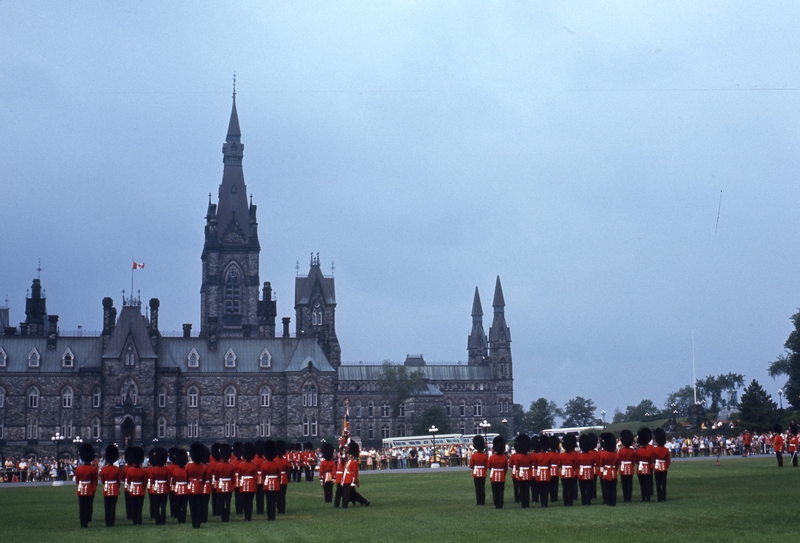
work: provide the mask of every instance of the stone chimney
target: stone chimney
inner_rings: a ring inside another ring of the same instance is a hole
[[[290,336],[290,324],[291,318],[289,317],[284,317],[282,318],[283,330],[283,338],[289,338]]]
[[[49,329],[47,343],[47,349],[55,349],[59,333],[58,326],[59,315],[48,315],[49,323]]]
[[[191,323],[184,323],[183,326],[183,337],[185,338],[189,338],[191,337],[191,333],[192,325]]]

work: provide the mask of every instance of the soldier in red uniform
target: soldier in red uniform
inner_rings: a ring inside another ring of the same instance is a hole
[[[145,489],[147,482],[147,472],[141,467],[145,457],[144,450],[138,446],[126,448],[125,456],[125,460],[128,467],[126,474],[125,484],[130,494],[130,500],[131,518],[133,525],[142,525],[142,510],[144,501]]]
[[[127,460],[129,456],[129,449],[132,447],[128,447],[124,452],[124,464],[121,470],[121,479],[124,492],[125,505],[126,517],[127,520],[132,520],[132,512],[130,502],[130,493],[128,488],[125,483],[128,469],[129,465]]]
[[[212,495],[214,485],[213,482],[213,476],[210,463],[211,459],[210,450],[207,446],[203,445],[202,452],[202,458],[201,462],[206,466],[206,475],[203,482],[202,499],[200,505],[200,523],[208,523],[208,509],[209,501]]]
[[[168,489],[168,498],[170,514],[170,518],[177,519],[177,507],[175,498],[176,496],[175,489],[170,482]],[[170,481],[171,481],[173,471],[176,466],[175,455],[179,449],[176,447],[172,447],[168,449],[168,462],[163,465],[170,471]]]
[[[345,447],[341,447],[337,454],[335,476],[334,482],[336,487],[334,502],[334,507],[336,508],[340,507],[341,499],[343,495],[343,486],[342,484],[344,471],[344,467],[346,460],[346,451]]]
[[[502,509],[504,504],[504,494],[506,475],[508,468],[508,460],[506,454],[506,443],[504,437],[497,435],[493,441],[493,454],[488,458],[487,469],[489,470],[494,507],[498,509]]]
[[[358,444],[354,441],[350,441],[347,446],[347,453],[348,453],[343,476],[343,498],[342,509],[346,509],[349,502],[353,501],[360,503],[364,506],[369,506],[371,502],[363,497],[357,490],[360,485],[358,476],[360,457],[360,452]]]
[[[577,446],[577,437],[573,434],[566,434],[563,440],[563,447],[564,451],[560,454],[559,460],[560,472],[560,478],[562,483],[563,497],[564,506],[572,506],[577,497],[578,492],[577,485],[577,477],[579,469],[579,455],[575,450]]]
[[[616,440],[614,435],[609,432],[605,432],[600,435],[600,440],[602,449],[599,453],[599,462],[601,475],[601,484],[603,501],[606,505],[615,506],[617,497],[617,477],[619,465],[618,456],[616,450]]]
[[[333,499],[333,488],[336,469],[336,465],[333,460],[334,448],[332,444],[326,442],[321,445],[321,451],[323,460],[320,461],[319,472],[320,483],[323,489],[324,503],[331,503]]]
[[[264,513],[264,499],[263,478],[263,474],[261,470],[261,465],[264,460],[264,448],[265,444],[264,440],[258,440],[254,443],[255,449],[255,455],[253,462],[257,467],[256,490],[255,496],[256,508],[256,514],[260,515]]]
[[[151,467],[147,470],[148,478],[148,485],[151,508],[156,525],[162,525],[166,524],[166,507],[170,485],[171,475],[171,471],[166,465],[168,457],[168,451],[162,447],[156,447],[151,451],[150,458]]]
[[[638,478],[641,490],[642,502],[650,502],[653,491],[653,479],[652,468],[654,459],[653,454],[653,448],[649,444],[652,438],[652,431],[648,428],[642,428],[637,432],[638,442],[638,448],[636,449],[634,457],[637,463],[637,470]]]
[[[247,442],[243,444],[242,453],[242,461],[239,465],[238,469],[240,484],[240,491],[242,503],[242,509],[245,517],[245,521],[251,521],[252,517],[253,505],[256,489],[258,473],[258,467],[253,461],[255,458],[255,443]]]
[[[796,425],[795,427],[790,426],[789,434],[788,439],[788,452],[791,457],[792,466],[797,467],[798,463],[797,456],[798,438]]]
[[[550,450],[549,454],[550,460],[550,502],[554,503],[558,502],[559,474],[560,447],[561,443],[559,437],[555,435],[550,435],[549,440]]]
[[[120,468],[114,464],[119,458],[119,450],[117,446],[112,444],[105,449],[105,465],[99,474],[99,479],[103,489],[105,517],[106,528],[115,526],[116,506],[122,481],[122,473]]]
[[[174,505],[176,509],[176,517],[180,525],[186,523],[186,516],[189,493],[188,488],[188,478],[186,470],[188,462],[188,455],[185,449],[178,448],[174,455],[174,466],[171,473],[170,486],[173,490],[175,495],[174,501]]]
[[[289,476],[291,468],[290,462],[285,456],[287,452],[287,446],[285,441],[281,440],[276,442],[276,456],[275,460],[280,467],[280,489],[277,504],[277,514],[286,514],[286,494],[289,482]]]
[[[634,434],[629,430],[626,429],[621,431],[620,436],[621,447],[618,452],[618,457],[620,464],[619,472],[621,483],[624,503],[632,503],[632,497],[635,457],[635,452],[632,447],[634,443]]]
[[[230,518],[230,513],[231,497],[234,487],[236,475],[236,469],[229,461],[232,453],[230,444],[222,443],[219,450],[220,458],[214,472],[217,488],[217,494],[219,502],[220,514],[222,522],[229,522]]]
[[[98,479],[98,471],[96,466],[92,463],[95,458],[95,452],[93,446],[85,442],[79,449],[79,457],[82,463],[75,469],[75,479],[77,486],[76,495],[77,493],[79,504],[79,517],[81,528],[88,528],[88,524],[92,518],[94,494],[96,490]]]
[[[476,501],[476,505],[480,506],[485,505],[485,489],[486,469],[488,458],[484,452],[485,446],[485,442],[483,436],[477,435],[473,438],[474,451],[470,459],[469,466],[472,471],[472,475],[475,489]]]
[[[542,508],[547,508],[549,504],[549,499],[551,479],[550,478],[550,465],[551,461],[549,452],[550,446],[550,441],[549,436],[542,434],[537,441],[539,443],[531,446],[536,451],[535,462],[536,475],[535,479],[537,483],[540,504]],[[536,439],[534,435],[532,442]]]
[[[600,467],[599,456],[600,452],[598,449],[599,440],[598,435],[593,432],[588,432],[589,442],[589,446],[591,450],[591,454],[594,456],[595,466],[594,474],[589,488],[591,495],[591,500],[594,501],[597,497],[597,479],[600,472]]]
[[[530,438],[530,449],[529,456],[531,460],[531,469],[532,475],[530,483],[531,497],[531,502],[535,504],[540,502],[540,491],[539,474],[538,470],[539,466],[540,439],[538,435],[532,435]]]
[[[276,519],[276,513],[281,487],[281,477],[282,467],[281,463],[277,462],[277,446],[274,440],[266,440],[264,447],[264,460],[261,465],[262,474],[266,506],[267,520],[272,521]]]
[[[305,477],[307,482],[313,481],[313,475],[314,467],[316,463],[316,455],[313,449],[313,444],[310,442],[306,442],[304,445],[303,462],[303,468],[305,472]]]
[[[513,488],[514,500],[515,504],[520,502],[519,488],[518,471],[519,452],[517,449],[515,444],[514,448],[514,452],[510,455],[508,463],[511,470],[511,475]]]
[[[519,434],[515,440],[515,449],[518,455],[517,460],[517,465],[519,492],[520,504],[521,508],[529,508],[530,502],[530,483],[533,477],[532,466],[532,459],[529,454],[530,446],[530,437],[525,434]]]
[[[233,443],[232,450],[232,455],[230,462],[236,469],[237,475],[234,482],[234,509],[236,515],[241,515],[243,512],[243,503],[240,488],[240,480],[238,476],[239,472],[239,467],[242,461],[243,443],[238,441]]]
[[[667,475],[671,460],[671,452],[665,447],[667,438],[666,433],[661,427],[654,430],[654,438],[656,445],[653,450],[654,462],[653,467],[654,471],[657,501],[662,502],[666,501],[666,493]]]
[[[203,443],[195,442],[190,447],[189,452],[192,462],[186,466],[186,476],[188,480],[189,503],[190,513],[193,528],[200,528],[203,519],[202,512],[201,513],[204,500],[204,487],[206,482],[209,478],[207,465],[204,463],[205,449]]]
[[[582,505],[586,506],[591,505],[592,498],[591,489],[591,484],[594,478],[595,469],[596,465],[595,456],[592,452],[591,444],[591,440],[588,434],[582,434],[579,439],[580,452],[578,456],[578,482],[580,490]]]
[[[220,448],[221,444],[214,442],[210,448],[210,456],[208,464],[209,468],[209,473],[212,478],[212,484],[210,501],[211,501],[212,516],[219,516],[220,512],[218,496],[216,490],[217,486],[216,481],[216,467],[220,460]]]
[[[773,438],[773,448],[775,452],[778,464],[779,467],[783,467],[783,458],[782,458],[784,446],[784,439],[782,433],[782,428],[780,424],[775,424],[773,429],[775,434]]]

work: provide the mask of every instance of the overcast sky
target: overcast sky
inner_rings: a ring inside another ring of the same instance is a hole
[[[261,280],[273,282],[280,316],[293,316],[295,262],[307,273],[310,252],[319,252],[326,273],[335,260],[338,332],[344,362],[402,360],[411,352],[433,361],[465,361],[473,291],[480,288],[488,333],[495,276],[501,276],[512,337],[516,402],[526,405],[542,396],[561,404],[581,394],[609,413],[648,398],[663,406],[667,394],[692,381],[692,329],[698,376],[734,371],[759,380],[774,396],[782,383],[766,376],[767,363],[781,353],[800,301],[798,231],[800,112],[800,3],[690,2],[233,2],[42,2],[0,1],[0,248],[0,301],[8,297],[12,323],[24,320],[24,299],[40,260],[49,313],[59,314],[61,331],[102,329],[102,297],[112,296],[119,310],[123,289],[130,290],[131,259],[147,264],[135,280],[143,300],[159,297],[161,329],[175,331],[189,321],[199,330],[201,255],[208,194],[218,190],[235,71],[247,186],[258,206]]]

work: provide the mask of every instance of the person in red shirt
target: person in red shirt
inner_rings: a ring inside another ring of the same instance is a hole
[[[609,432],[605,432],[600,435],[600,440],[602,449],[599,453],[598,461],[600,466],[602,495],[604,504],[611,506],[616,506],[617,490],[617,476],[619,464],[618,456],[616,452],[616,440],[614,435]]]
[[[242,510],[247,522],[252,520],[253,503],[255,495],[258,475],[258,466],[254,463],[255,455],[255,445],[251,442],[245,442],[242,448],[242,460],[238,467],[238,472],[240,484],[240,493],[242,504]]]
[[[212,485],[211,486],[211,494],[210,496],[212,516],[220,516],[218,493],[217,495],[216,468],[217,465],[220,461],[220,448],[221,444],[215,441],[210,448],[210,457],[208,463],[208,471],[211,478]]]
[[[521,508],[529,508],[530,504],[530,484],[533,477],[532,464],[532,459],[529,453],[530,449],[530,437],[526,434],[519,434],[515,440],[515,449],[518,455],[517,460],[517,465],[519,492],[520,504]]]
[[[516,448],[516,444],[515,443],[514,452],[510,455],[508,463],[511,470],[511,475],[513,488],[514,502],[519,503],[520,502],[518,473],[518,466],[519,452]]]
[[[563,502],[565,506],[572,506],[577,497],[577,477],[579,469],[579,455],[575,450],[577,446],[577,437],[573,434],[568,434],[564,436],[563,443],[564,452],[561,453],[559,458],[560,472],[560,478],[562,483],[563,497]]]
[[[797,458],[798,436],[796,432],[796,427],[794,428],[790,426],[788,438],[788,452],[791,458],[792,466],[797,467],[798,463]]]
[[[211,459],[209,447],[203,445],[202,463],[206,465],[206,476],[203,483],[202,498],[200,509],[201,523],[208,523],[208,509],[209,501],[212,495],[213,489],[213,477],[210,463]]]
[[[188,485],[190,516],[193,528],[200,528],[203,517],[201,512],[204,499],[203,493],[205,484],[208,477],[208,469],[204,461],[204,444],[195,441],[190,447],[189,453],[192,461],[185,468]]]
[[[748,430],[745,430],[742,436],[743,447],[742,456],[745,457],[751,454],[752,436]]]
[[[551,435],[549,438],[549,446],[550,450],[549,454],[550,462],[550,502],[554,503],[558,502],[559,477],[560,441],[559,437],[555,435]]]
[[[171,477],[171,471],[166,465],[168,457],[168,451],[162,447],[156,447],[150,453],[150,466],[147,470],[149,497],[151,505],[151,513],[156,525],[162,525],[166,524],[166,507],[167,503]]]
[[[169,470],[170,476],[168,480],[170,481],[168,488],[168,499],[170,515],[170,518],[174,519],[178,519],[178,507],[176,501],[176,493],[175,488],[172,483],[172,479],[173,473],[177,466],[176,461],[176,455],[180,449],[177,447],[170,447],[167,451],[168,462],[163,465]]]
[[[92,464],[95,457],[95,451],[91,444],[85,443],[79,448],[79,457],[82,462],[75,470],[75,479],[77,486],[76,492],[79,502],[79,519],[81,528],[88,528],[88,524],[92,518],[94,494],[96,490],[98,479],[98,472],[97,467]]]
[[[595,501],[597,497],[597,479],[600,472],[600,467],[599,456],[600,452],[598,448],[599,440],[598,435],[593,432],[588,432],[589,440],[589,444],[591,451],[590,451],[594,458],[595,466],[594,474],[590,485],[589,486],[592,501]]]
[[[174,466],[171,472],[170,486],[173,490],[175,495],[174,500],[174,504],[176,511],[176,518],[179,524],[185,524],[189,493],[188,488],[188,479],[186,471],[186,467],[188,463],[188,455],[186,450],[182,448],[178,448],[175,452],[174,457]]]
[[[129,466],[126,472],[126,476],[125,483],[130,493],[130,498],[131,518],[133,525],[142,525],[142,510],[144,501],[145,489],[147,482],[147,472],[141,467],[145,457],[144,450],[138,446],[126,448],[125,457],[125,461]]]
[[[654,460],[653,467],[654,471],[657,501],[662,502],[666,501],[666,491],[667,475],[671,460],[671,456],[670,452],[665,446],[667,438],[666,433],[661,427],[654,430],[654,438],[656,445],[653,450]]]
[[[506,443],[504,437],[497,435],[493,441],[493,453],[488,459],[487,466],[490,476],[493,503],[496,509],[502,509],[504,504],[504,494],[506,475],[508,468],[508,460],[506,454]]]
[[[477,435],[473,439],[473,445],[474,451],[470,459],[469,466],[472,471],[472,475],[474,484],[476,499],[476,505],[480,506],[485,505],[485,491],[486,469],[488,458],[484,451],[485,449],[485,442],[483,436]]]
[[[343,476],[343,498],[342,509],[348,508],[348,503],[352,501],[360,503],[364,506],[369,506],[371,502],[360,495],[357,490],[360,485],[358,476],[360,457],[360,450],[358,444],[354,441],[350,441],[347,446],[347,452],[348,454]]]
[[[333,499],[333,493],[332,491],[334,483],[336,469],[336,465],[333,460],[334,448],[332,444],[326,442],[321,445],[321,451],[323,459],[320,463],[319,472],[320,483],[323,489],[324,503],[331,503]]]
[[[243,443],[238,441],[233,443],[232,450],[232,455],[230,462],[236,469],[237,475],[235,479],[234,490],[234,508],[236,515],[242,515],[243,511],[243,502],[240,488],[239,467],[243,460],[242,456],[243,450]]]
[[[776,456],[779,467],[783,467],[783,460],[782,456],[784,447],[784,439],[782,433],[782,428],[780,424],[775,424],[774,429],[775,434],[773,438],[773,446]]]
[[[594,478],[595,468],[595,456],[592,452],[591,441],[589,434],[582,434],[579,438],[579,445],[581,451],[578,456],[578,482],[580,490],[582,505],[586,506],[591,505],[592,496],[591,493],[591,484]]]
[[[642,428],[637,432],[638,442],[638,447],[635,451],[634,457],[637,464],[637,470],[638,478],[641,490],[642,502],[650,502],[653,491],[653,477],[652,470],[654,458],[653,455],[653,447],[649,446],[652,439],[652,431],[648,428]]]
[[[267,520],[272,521],[276,519],[276,513],[281,487],[281,475],[282,467],[281,463],[277,462],[277,445],[275,441],[271,440],[266,440],[264,447],[264,460],[261,465],[263,483],[266,506]]]
[[[620,436],[621,447],[618,452],[618,458],[620,463],[619,474],[621,482],[624,503],[632,503],[633,479],[635,471],[634,467],[635,461],[635,452],[633,448],[634,440],[634,434],[629,430],[626,429],[621,431]]]
[[[106,528],[115,526],[116,507],[122,480],[122,473],[120,468],[114,464],[119,458],[119,450],[117,446],[113,444],[105,448],[105,465],[99,473],[99,480],[103,488],[105,519]]]
[[[263,478],[263,474],[261,470],[261,465],[264,460],[264,448],[265,444],[264,440],[258,440],[254,442],[255,450],[255,455],[253,462],[256,466],[257,470],[255,499],[256,505],[256,514],[260,515],[264,513],[264,499]]]
[[[231,497],[234,487],[236,475],[236,469],[229,461],[231,457],[231,445],[222,443],[219,450],[220,459],[215,469],[215,476],[217,487],[217,494],[219,502],[220,514],[222,522],[229,522],[230,518],[230,513]]]
[[[313,481],[313,475],[314,467],[316,463],[316,456],[313,449],[313,444],[310,442],[306,442],[304,445],[303,464],[303,468],[305,472],[306,481],[309,482]]]
[[[334,507],[336,508],[340,507],[341,499],[343,495],[343,482],[344,468],[346,461],[346,451],[345,447],[340,447],[339,451],[337,452],[336,467],[334,483],[336,487],[334,502]]]
[[[129,467],[127,460],[129,454],[128,450],[131,447],[127,447],[124,452],[124,458],[123,465],[121,469],[121,478],[122,484],[124,491],[124,495],[126,516],[126,520],[132,520],[132,515],[130,501],[130,492],[127,486],[126,481],[127,471]]]
[[[289,477],[291,469],[291,465],[290,460],[286,458],[287,450],[287,443],[281,439],[276,442],[276,450],[277,452],[275,460],[280,467],[280,494],[277,503],[277,514],[286,514],[286,494],[289,482]]]
[[[550,465],[549,442],[549,437],[545,435],[540,436],[534,436],[531,438],[532,446],[532,454],[535,467],[535,475],[534,479],[537,487],[539,502],[541,503],[541,507],[545,508],[549,506],[550,483]]]

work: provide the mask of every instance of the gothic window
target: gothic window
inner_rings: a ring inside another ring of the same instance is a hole
[[[193,386],[188,389],[187,393],[188,403],[188,407],[193,408],[197,408],[198,406],[199,391],[197,387]]]
[[[236,269],[232,269],[228,274],[225,285],[225,292],[224,301],[226,314],[240,314],[241,310],[241,289],[239,277]]]
[[[91,422],[91,431],[92,439],[101,439],[101,429],[100,420],[98,417],[94,417]]]
[[[479,424],[478,422],[474,422],[474,424],[473,433],[478,434],[480,433],[480,429]]]
[[[398,410],[398,416],[401,417],[405,417],[405,404],[404,402],[400,404]]]
[[[236,433],[236,424],[234,420],[228,419],[225,424],[225,437],[227,438],[231,437],[235,437]]]
[[[167,391],[165,387],[161,386],[158,390],[158,407],[162,408],[166,407],[167,399]]]
[[[481,400],[476,400],[473,405],[473,416],[481,417],[483,414],[482,404]]]
[[[226,368],[234,368],[236,365],[236,355],[232,349],[233,348],[229,348],[224,358],[224,364]]]
[[[5,390],[2,388],[0,388],[0,408],[4,408],[5,394]]]
[[[258,428],[258,437],[269,437],[271,432],[271,421],[265,418],[260,421]]]
[[[127,350],[125,356],[125,365],[127,366],[131,366],[135,365],[135,353],[132,345],[128,345]]]
[[[397,436],[400,437],[405,437],[406,433],[404,424],[399,424],[397,427]]]
[[[62,367],[67,368],[74,368],[74,356],[71,350],[68,347],[67,350],[63,353],[62,358]]]
[[[361,424],[360,422],[356,424],[355,429],[355,437],[359,437],[359,439],[362,435],[362,429]]]
[[[316,407],[318,404],[318,390],[316,384],[313,382],[308,382],[302,386],[303,406],[310,407]]]
[[[317,436],[318,428],[317,424],[317,420],[315,416],[311,416],[311,436]]]
[[[380,407],[381,409],[381,417],[389,417],[390,415],[390,408],[388,403],[387,402],[383,402]]]
[[[464,433],[465,435],[465,423],[463,422],[461,422],[459,426],[459,433],[463,435]]]
[[[359,419],[362,415],[361,410],[362,412],[362,405],[360,400],[356,400],[355,411],[355,416]]]
[[[27,420],[27,426],[26,431],[27,439],[31,440],[38,439],[38,418],[34,416],[29,416]]]
[[[374,415],[374,405],[372,401],[369,401],[367,407],[367,417],[371,419]],[[371,436],[370,439],[372,439]]]
[[[37,409],[39,406],[39,395],[40,397],[39,391],[36,387],[32,387],[29,391],[27,397],[28,395],[28,400],[27,404],[29,409]]]
[[[271,355],[266,347],[262,352],[259,357],[259,364],[261,368],[271,368]]]
[[[71,387],[66,387],[62,392],[62,408],[69,409],[73,407],[73,403],[74,395],[73,391]]]
[[[63,420],[61,426],[61,435],[67,438],[71,439],[73,436],[73,428],[74,428],[72,420]]]
[[[260,389],[260,407],[270,407],[271,393],[269,387],[265,386]]]
[[[199,355],[193,347],[187,357],[187,366],[190,368],[199,368]]]
[[[368,427],[368,439],[372,440],[373,438],[374,440],[374,428],[373,424],[369,424]]]
[[[229,386],[229,387],[225,389],[225,406],[230,408],[231,407],[235,407],[236,403],[236,390],[233,386]]]
[[[0,367],[6,367],[7,363],[7,355],[3,348],[1,346],[0,349]]]
[[[159,439],[163,439],[166,438],[167,430],[167,422],[166,418],[162,416],[163,417],[159,417],[158,421],[157,434]]]
[[[101,391],[99,387],[95,387],[93,390],[92,395],[92,407],[95,408],[100,408],[101,406]]]
[[[448,400],[445,405],[445,412],[448,417],[452,416],[452,402],[449,400]]]
[[[464,400],[461,400],[459,404],[459,415],[462,417],[466,416],[466,404]]]
[[[28,366],[33,368],[40,367],[40,355],[37,349],[35,348],[28,354]]]
[[[323,315],[322,309],[319,301],[316,301],[312,309],[311,318],[311,325],[321,325],[323,321],[322,317]]]
[[[189,422],[187,426],[187,438],[199,438],[199,426],[197,422]]]
[[[381,433],[381,439],[385,439],[390,437],[389,425],[387,424],[382,424],[380,429]]]
[[[310,423],[308,417],[304,416],[302,420],[303,431],[303,435],[305,436],[309,436],[310,432]]]
[[[137,405],[138,397],[138,387],[133,379],[129,378],[124,382],[120,392],[120,402],[123,406],[126,402],[130,401],[132,405]]]

